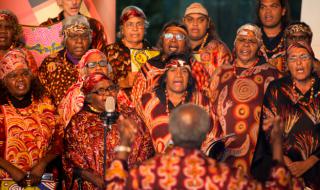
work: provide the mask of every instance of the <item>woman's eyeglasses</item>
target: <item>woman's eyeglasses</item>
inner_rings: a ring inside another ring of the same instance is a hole
[[[101,88],[97,90],[92,92],[93,93],[98,95],[102,95],[100,96],[104,95],[109,94],[113,92],[117,92],[119,89],[120,88],[116,85],[112,85],[106,88]]]
[[[181,34],[166,33],[163,34],[164,39],[168,40],[172,40],[174,38],[179,41],[185,40],[185,35]]]
[[[106,60],[102,60],[98,62],[90,62],[86,64],[86,67],[90,68],[94,68],[98,65],[101,67],[107,67],[108,63]]]

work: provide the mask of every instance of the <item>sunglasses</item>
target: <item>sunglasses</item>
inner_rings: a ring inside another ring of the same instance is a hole
[[[168,33],[164,33],[163,35],[164,39],[168,40],[172,40],[174,38],[179,41],[185,40],[185,38],[186,38],[184,34],[178,34]]]
[[[106,60],[102,60],[98,62],[90,62],[86,64],[86,67],[90,68],[94,68],[98,65],[101,67],[107,67],[108,63]]]

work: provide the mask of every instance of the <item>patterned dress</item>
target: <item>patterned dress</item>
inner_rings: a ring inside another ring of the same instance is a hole
[[[92,36],[92,41],[90,50],[91,49],[97,49],[101,50],[104,49],[107,43],[107,39],[106,34],[105,34],[103,25],[100,22],[93,18],[87,17],[85,18],[87,18],[90,25],[91,30],[93,31]],[[62,21],[64,19],[64,15],[63,12],[64,11],[60,12],[58,16],[54,18],[50,18],[46,21],[40,24],[42,25],[39,26],[48,26],[53,25],[57,23]]]
[[[137,108],[142,117],[146,124],[150,132],[155,150],[158,153],[164,153],[168,147],[170,147],[171,140],[171,136],[168,129],[169,113],[166,112],[167,107],[166,98],[164,90],[159,88],[154,92],[146,93],[142,96],[141,101],[142,102],[141,107]],[[186,98],[185,102],[192,103],[196,104],[205,109],[210,115],[212,120],[214,120],[212,111],[210,105],[209,99],[198,91],[191,93],[190,91]],[[169,111],[175,108],[173,104],[169,100],[168,106]],[[206,142],[204,142],[203,147],[205,150]],[[208,141],[210,138],[211,134],[208,135]],[[180,102],[176,107],[182,104]]]
[[[25,172],[30,171],[32,167],[36,165],[41,158],[45,157],[48,152],[51,151],[51,147],[55,130],[55,108],[49,99],[45,97],[39,100],[31,100],[30,96],[20,101],[12,97],[10,99],[13,105],[7,104],[0,105],[0,156],[11,163],[18,168]],[[10,175],[0,168],[0,180],[6,178],[10,178]]]
[[[103,123],[100,119],[98,114],[90,110],[87,105],[77,114],[73,117],[66,129],[65,136],[65,152],[63,155],[63,166],[66,173],[66,186],[69,190],[72,179],[73,168],[77,167],[85,169],[89,169],[103,177],[104,141],[104,130]],[[151,138],[142,121],[134,111],[133,109],[127,108],[122,108],[120,112],[125,118],[130,118],[136,121],[137,123],[145,133],[137,137],[131,147],[132,149],[128,160],[129,168],[151,157],[154,153]],[[115,147],[120,144],[120,138],[117,124],[113,124],[111,129],[108,133],[106,138],[107,146],[107,151],[106,166],[108,169],[116,154],[114,150]],[[85,180],[82,187],[89,190],[98,189],[91,183]],[[75,183],[72,189],[77,189],[79,184]]]
[[[50,55],[46,58],[44,60],[41,65],[39,69],[39,73],[38,74],[40,81],[44,87],[48,96],[52,98],[55,105],[59,105],[60,102],[64,96],[71,85],[77,82],[78,76],[79,76],[78,71],[75,65],[67,55],[66,48],[57,53]]]
[[[282,79],[272,82],[267,89],[263,103],[262,119],[260,127],[260,133],[257,148],[253,162],[253,173],[257,175],[258,178],[263,180],[263,176],[258,172],[262,170],[266,172],[269,170],[271,156],[268,150],[270,133],[272,126],[270,122],[263,122],[270,120],[276,116],[279,116],[284,122],[284,127],[283,131],[284,143],[283,147],[284,153],[287,156],[293,161],[303,161],[313,155],[320,158],[320,82],[319,78],[315,75],[314,92],[314,101],[310,104],[305,104],[309,101],[311,90],[307,91],[304,96],[299,90],[293,90],[291,77],[289,76]],[[303,175],[306,183],[310,186],[314,186],[315,189],[320,189],[320,184],[319,180],[320,172],[320,162],[318,162]]]
[[[271,81],[278,78],[278,72],[274,67],[268,64],[258,64],[251,68],[247,69],[231,66],[233,65],[225,65],[217,69],[210,85],[210,96],[213,103],[213,109],[216,110],[218,125],[213,129],[217,131],[215,133],[220,138],[230,134],[235,134],[235,137],[226,139],[225,143],[226,149],[223,158],[230,166],[242,169],[244,173],[248,174],[256,144],[259,126],[261,107],[265,90]]]
[[[173,190],[177,189],[182,190],[213,190],[217,189],[222,190],[236,190],[267,189],[287,190],[288,189],[301,189],[301,182],[291,178],[288,170],[281,165],[275,165],[272,169],[272,174],[268,184],[264,186],[261,184],[251,179],[247,178],[223,163],[219,163],[215,160],[208,158],[201,152],[199,150],[174,147],[172,150],[164,155],[158,155],[142,164],[138,167],[132,169],[127,173],[125,163],[119,160],[113,161],[110,168],[107,172],[107,190],[115,189],[136,190],[145,190],[149,189],[166,190]]]

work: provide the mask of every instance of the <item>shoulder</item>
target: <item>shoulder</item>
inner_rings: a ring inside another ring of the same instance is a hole
[[[212,40],[207,44],[206,49],[210,49],[223,50],[223,49],[229,51],[229,49],[227,45],[222,41],[220,40],[214,39]]]
[[[142,93],[141,100],[142,106],[145,107],[148,103],[156,98],[157,98],[155,92],[147,92],[143,94]]]

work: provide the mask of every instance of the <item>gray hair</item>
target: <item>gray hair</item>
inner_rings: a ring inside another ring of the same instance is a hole
[[[254,24],[248,23],[249,24],[245,24],[238,28],[240,29],[237,30],[236,37],[234,43],[234,45],[237,39],[239,34],[244,30],[248,30],[253,32],[255,36],[256,40],[257,39],[259,47],[261,46],[263,42],[262,38],[262,34],[261,30],[258,26]]]
[[[209,131],[211,126],[210,123],[210,119],[208,113],[202,108],[194,104],[188,103],[175,108],[170,115],[169,122],[169,131],[172,136],[172,139],[175,145],[185,147],[201,148],[202,143],[205,139],[207,134]]]
[[[63,40],[63,44],[64,46],[67,38],[67,34],[66,36],[65,31],[72,27],[72,26],[81,25],[85,27],[89,32],[89,41],[91,45],[92,39],[92,31],[90,27],[89,21],[88,20],[85,16],[81,15],[74,15],[76,16],[72,16],[65,18],[62,22],[62,33],[64,37]]]

